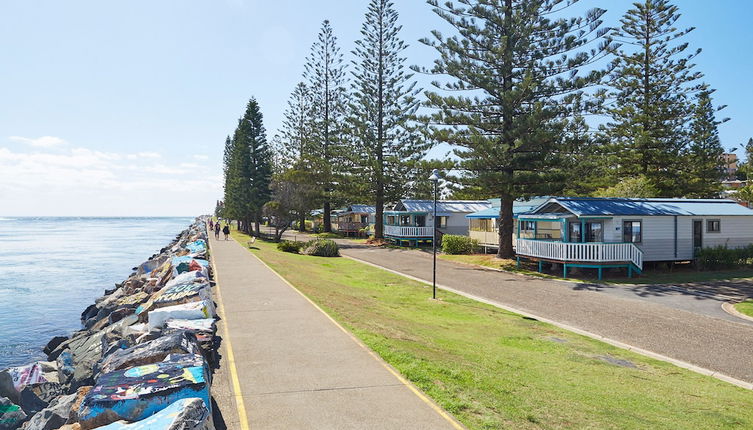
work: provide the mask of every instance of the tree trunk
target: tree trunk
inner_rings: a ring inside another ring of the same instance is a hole
[[[326,232],[331,232],[331,213],[330,215],[331,209],[330,203],[331,202],[327,201],[324,203],[323,212],[324,210],[323,217],[323,231]]]
[[[301,232],[305,232],[306,230],[306,216],[304,211],[301,211],[299,217],[299,226],[298,230]]]
[[[375,239],[384,239],[384,200],[383,195],[381,196],[377,193],[375,217],[374,236]]]
[[[513,225],[514,221],[513,216],[513,209],[514,199],[508,196],[501,197],[499,239],[497,258],[513,258],[515,254],[514,254],[512,241],[513,235]]]

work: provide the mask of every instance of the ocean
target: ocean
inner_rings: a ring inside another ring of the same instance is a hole
[[[170,243],[176,235],[189,226],[193,219],[189,217],[164,218],[24,217],[0,217],[0,369],[46,358],[41,350],[52,336],[67,335],[81,328],[80,315],[85,308],[109,289],[129,276],[133,268]]]

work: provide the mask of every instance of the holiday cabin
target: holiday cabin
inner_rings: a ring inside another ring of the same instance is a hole
[[[753,243],[753,211],[731,200],[721,199],[661,199],[553,197],[548,199],[536,208],[517,216],[516,233],[516,252],[518,257],[538,261],[540,270],[543,263],[561,264],[565,278],[569,267],[597,268],[601,280],[602,269],[616,267],[626,268],[629,276],[634,272],[641,273],[644,261],[686,261],[694,259],[696,250],[705,247],[726,246],[730,248],[743,247]]]
[[[468,223],[465,216],[491,207],[491,203],[486,200],[437,200],[437,220],[433,219],[434,205],[433,200],[402,200],[384,213],[384,235],[387,240],[401,244],[406,243],[411,246],[417,246],[422,243],[432,243],[434,231],[432,226],[436,226],[439,237],[444,234],[463,235],[468,235]]]
[[[337,220],[337,230],[347,236],[356,236],[363,235],[373,228],[375,221],[375,216],[376,210],[375,206],[361,205],[351,205],[342,211],[338,213]]]

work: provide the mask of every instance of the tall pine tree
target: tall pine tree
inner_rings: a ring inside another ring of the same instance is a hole
[[[454,27],[458,34],[446,37],[436,30],[433,39],[421,40],[438,51],[439,56],[430,72],[449,78],[447,83],[434,82],[435,87],[455,95],[427,94],[430,106],[436,110],[429,120],[440,125],[431,128],[434,138],[459,147],[455,152],[465,173],[460,177],[467,186],[488,191],[490,195],[501,198],[498,256],[506,258],[513,256],[512,242],[513,224],[512,206],[515,199],[557,193],[563,188],[566,162],[563,130],[572,112],[573,98],[586,88],[600,81],[603,72],[596,70],[580,75],[578,69],[589,68],[608,52],[608,42],[599,40],[605,32],[599,29],[604,11],[597,8],[578,18],[558,18],[575,0],[461,0],[439,4],[439,0],[428,0],[435,13]],[[590,51],[586,45],[595,42]]]
[[[266,131],[263,124],[263,116],[255,98],[251,98],[248,103],[243,117],[239,125],[240,136],[248,147],[250,160],[249,164],[250,174],[251,199],[249,203],[249,217],[255,224],[255,231],[258,235],[263,205],[272,199],[270,187],[272,172],[272,159],[271,149],[266,138]]]
[[[712,103],[711,91],[703,91],[697,95],[693,109],[690,127],[690,146],[686,159],[686,166],[685,196],[697,198],[713,198],[718,196],[722,188],[721,182],[725,176],[722,159],[723,150],[718,133],[718,125],[728,120],[728,117],[718,121],[715,114],[726,106],[722,106],[715,108]]]
[[[679,30],[674,26],[680,17],[678,8],[664,0],[646,0],[635,4],[621,19],[621,26],[613,31],[610,37],[622,46],[613,51],[616,56],[608,84],[611,88],[613,104],[609,111],[611,119],[606,126],[606,133],[612,145],[613,164],[617,166],[618,180],[638,176],[645,176],[662,197],[678,197],[685,194],[684,182],[677,180],[678,173],[684,170],[684,157],[689,141],[687,126],[691,117],[692,95],[704,89],[704,84],[700,83],[701,73],[693,70],[693,58],[700,53],[700,49],[687,54],[688,43],[679,40],[695,28]]]
[[[284,113],[283,126],[280,134],[277,152],[281,155],[284,166],[278,173],[278,184],[282,181],[301,184],[294,188],[293,193],[297,193],[292,200],[298,216],[299,231],[305,231],[307,214],[321,203],[322,192],[310,184],[318,184],[322,182],[317,173],[325,170],[321,160],[316,156],[317,152],[312,139],[314,126],[313,107],[312,98],[309,90],[305,83],[299,83],[295,88],[289,99],[287,108]]]
[[[224,171],[225,177],[223,217],[230,219],[235,219],[239,221],[239,228],[247,232],[249,231],[250,211],[252,197],[250,155],[249,147],[239,133],[242,122],[241,118],[232,139],[227,137],[224,158],[225,166]]]
[[[324,232],[331,232],[331,214],[333,193],[338,183],[343,149],[343,137],[347,103],[346,96],[346,73],[342,55],[332,28],[328,20],[324,20],[316,42],[312,45],[311,52],[306,61],[304,77],[307,81],[313,104],[314,127],[311,136],[313,144],[312,160],[318,160],[315,164],[321,170],[317,176],[321,181],[320,185],[324,194],[323,207]]]
[[[391,0],[370,0],[361,31],[362,38],[356,41],[356,47],[354,51],[351,114],[352,137],[357,150],[353,152],[361,181],[369,186],[368,199],[375,204],[375,238],[383,238],[383,216],[385,202],[396,201],[406,195],[409,178],[417,163],[425,155],[428,145],[421,139],[411,121],[419,105],[413,74],[406,72],[404,65],[406,59],[402,55],[407,46],[399,36],[402,27],[397,23],[398,15]]]

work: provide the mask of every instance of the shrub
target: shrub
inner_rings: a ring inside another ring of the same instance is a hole
[[[277,244],[277,249],[284,252],[299,253],[300,251],[306,244],[305,242],[284,240]]]
[[[332,240],[328,239],[317,239],[306,243],[304,249],[304,253],[308,255],[326,257],[335,257],[339,256],[339,249],[337,243]]]
[[[749,265],[752,258],[753,260],[753,244],[742,248],[734,248],[730,249],[722,245],[718,245],[720,246],[699,249],[696,254],[696,261],[700,269],[705,270],[714,270],[740,267]]]
[[[444,235],[442,238],[442,251],[446,254],[474,254],[479,248],[478,241],[467,236],[455,235]]]

